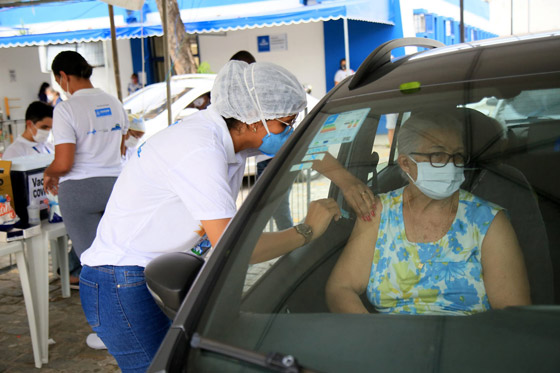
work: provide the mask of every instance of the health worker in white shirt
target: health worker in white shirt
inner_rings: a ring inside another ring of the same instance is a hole
[[[40,154],[54,154],[54,147],[49,141],[49,136],[51,132],[53,120],[53,107],[41,101],[35,101],[30,104],[26,110],[25,117],[25,121],[26,127],[24,132],[19,136],[15,140],[4,152],[2,158],[6,160],[11,160],[18,157]]]
[[[44,173],[44,189],[58,195],[61,212],[76,255],[78,259],[86,249],[90,247],[94,239],[98,225],[121,168],[121,144],[128,128],[128,119],[121,102],[114,97],[93,86],[90,80],[93,69],[79,53],[72,51],[65,51],[58,54],[52,62],[52,70],[56,81],[69,97],[66,101],[61,102],[54,108],[53,133],[55,148],[55,159]],[[81,267],[78,260],[75,266],[71,266],[71,280],[79,274]]]
[[[149,138],[129,161],[117,181],[93,244],[81,257],[83,268],[80,279],[80,295],[86,319],[101,338],[123,371],[142,371],[148,367],[170,325],[170,321],[159,308],[150,294],[144,280],[144,267],[153,259],[165,253],[191,251],[201,254],[211,246],[215,246],[236,211],[236,199],[242,183],[246,157],[261,152],[273,156],[292,133],[292,123],[306,105],[305,91],[294,75],[282,67],[269,63],[248,64],[240,61],[230,61],[219,71],[211,92],[212,102],[208,108],[193,114]],[[258,244],[252,259],[256,262],[279,256],[305,244],[309,239],[293,227],[283,231],[263,234],[271,237],[262,248]],[[322,235],[331,221],[340,219],[340,209],[334,199],[323,199],[310,204],[305,222],[315,239]]]

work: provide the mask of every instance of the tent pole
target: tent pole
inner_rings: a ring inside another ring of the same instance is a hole
[[[120,102],[122,100],[122,96],[120,80],[120,75],[118,59],[118,55],[116,41],[116,33],[114,21],[114,17],[113,6],[108,4],[110,22],[111,36],[112,51],[114,68],[116,89],[117,91],[117,96]]]
[[[166,92],[167,98],[166,102],[168,115],[168,125],[172,125],[171,99],[170,78],[169,52],[168,37],[168,24],[167,17],[168,19],[167,6],[167,0],[162,0],[162,15],[163,13],[162,22],[163,36],[164,40],[163,44],[164,54],[164,69],[166,81]]]
[[[343,18],[344,34],[344,38],[345,56],[347,69],[350,69],[350,62],[349,43],[348,20],[347,17]]]
[[[144,16],[143,7],[141,10],[141,54],[142,62],[141,66],[142,74],[142,79],[141,84],[143,88],[147,83],[147,79],[145,69],[145,58],[144,43],[145,41],[143,32],[144,24]]]

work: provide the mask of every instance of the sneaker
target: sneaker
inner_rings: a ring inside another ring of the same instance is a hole
[[[92,333],[88,335],[86,339],[86,343],[90,348],[99,350],[103,349],[107,349],[107,348],[103,342],[97,335],[96,333]]]
[[[69,279],[70,285],[69,284],[70,289],[79,290],[79,278],[74,276],[70,275]]]

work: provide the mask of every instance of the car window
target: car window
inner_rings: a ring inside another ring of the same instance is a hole
[[[162,113],[166,108],[166,94],[165,85],[158,84],[146,87],[139,93],[132,96],[124,101],[125,108],[131,110],[131,114],[142,114],[145,120],[152,119]],[[190,87],[185,87],[174,82],[172,82],[171,89],[171,103],[175,102],[193,88]]]
[[[422,111],[449,113],[464,133],[465,179],[461,188],[507,215],[521,249],[528,276],[533,304],[551,304],[555,303],[554,278],[560,278],[559,253],[560,177],[553,172],[560,159],[560,112],[558,102],[557,74],[540,75],[434,85],[409,94],[393,91],[375,92],[327,101],[311,120],[306,130],[297,133],[289,151],[282,154],[271,183],[260,199],[241,213],[245,220],[243,233],[230,250],[231,254],[217,278],[209,301],[198,328],[200,334],[248,350],[288,352],[311,363],[311,367],[320,371],[344,370],[344,359],[335,353],[345,342],[336,340],[342,335],[351,335],[359,346],[374,343],[379,346],[398,330],[423,338],[419,330],[437,322],[437,318],[388,318],[376,312],[363,291],[362,302],[372,314],[352,317],[330,313],[325,297],[326,284],[359,218],[344,197],[342,189],[324,175],[312,175],[314,164],[330,154],[343,167],[378,195],[398,190],[407,184],[409,179],[399,166],[396,140],[389,144],[386,128],[389,121],[394,123],[395,140],[408,119]],[[250,264],[251,255],[264,233],[279,230],[272,218],[287,194],[290,198],[289,210],[294,224],[304,221],[310,201],[327,197],[335,199],[342,212],[342,219],[332,223],[320,238],[289,253],[259,264]],[[302,340],[312,344],[328,338],[320,359]],[[359,356],[365,368],[376,362],[358,347],[363,354]],[[194,351],[200,365],[211,358]],[[465,276],[470,279],[476,271],[471,268]],[[449,270],[441,276],[451,276]]]

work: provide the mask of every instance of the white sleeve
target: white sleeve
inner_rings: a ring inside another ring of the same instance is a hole
[[[53,121],[53,129],[52,129],[54,141],[55,146],[60,144],[71,143],[76,144],[77,140],[76,133],[73,123],[74,122],[72,114],[70,112],[70,105],[66,102],[61,102],[56,106],[54,110]]]
[[[229,183],[227,156],[223,149],[205,147],[188,154],[180,160],[174,168],[169,170],[169,184],[185,205],[195,220],[213,220],[233,217],[236,212],[236,206]]]

